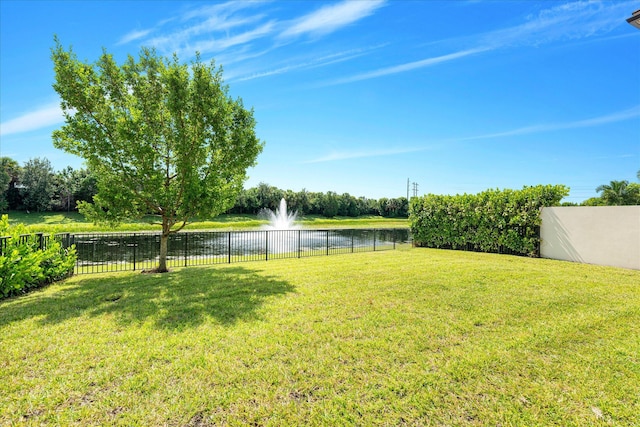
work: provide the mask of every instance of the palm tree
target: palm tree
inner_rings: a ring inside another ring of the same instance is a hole
[[[628,198],[627,189],[630,181],[624,180],[620,181],[611,181],[610,184],[601,185],[596,188],[596,192],[601,193],[601,198],[605,201],[607,205],[622,205],[626,204]]]

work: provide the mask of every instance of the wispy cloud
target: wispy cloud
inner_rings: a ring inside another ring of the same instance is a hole
[[[529,16],[523,24],[473,36],[475,47],[461,49],[451,53],[386,67],[338,79],[326,83],[323,85],[336,85],[381,77],[415,70],[451,61],[472,55],[509,47],[520,46],[536,46],[548,43],[565,40],[577,40],[607,33],[623,23],[630,10],[637,8],[638,2],[634,0],[622,2],[580,1],[557,5],[544,9],[533,15]]]
[[[412,148],[404,148],[382,149],[363,150],[355,151],[337,151],[325,156],[302,162],[304,164],[346,160],[351,159],[375,157],[395,155],[423,151],[430,149],[431,147],[416,147]]]
[[[195,9],[191,9],[172,19],[159,22],[153,30],[146,30],[146,33],[133,31],[124,36],[121,40],[121,44],[130,41],[141,41],[146,45],[152,46],[163,52],[174,52],[191,55],[198,51],[202,54],[221,51],[232,46],[248,43],[269,34],[275,30],[273,21],[265,21],[265,16],[261,14],[239,13],[244,10],[257,7],[263,3],[259,1],[233,1],[211,5],[203,6]],[[176,22],[180,24],[172,27],[167,24]],[[159,27],[163,27],[163,31],[159,31]],[[146,37],[153,33],[154,37]]]
[[[182,21],[187,21],[204,17],[229,16],[234,13],[244,9],[253,8],[269,2],[268,0],[255,0],[233,1],[226,1],[228,2],[210,4],[188,10],[182,14],[179,18]]]
[[[130,42],[144,38],[152,32],[152,29],[148,29],[144,30],[135,30],[128,33],[123,36],[116,44],[116,45],[120,45],[130,43]]]
[[[270,22],[254,29],[229,37],[221,37],[216,39],[206,40],[201,40],[188,45],[188,49],[193,52],[198,52],[203,53],[221,51],[227,48],[248,43],[255,39],[260,38],[272,32],[274,24]]]
[[[462,141],[486,139],[525,135],[537,133],[548,132],[570,129],[585,128],[594,127],[628,120],[640,117],[640,105],[629,109],[605,115],[582,120],[560,123],[552,123],[527,126],[507,131],[456,139]]]
[[[373,14],[375,10],[384,5],[385,0],[372,0],[368,1],[346,1],[323,7],[313,12],[290,21],[282,21],[268,18],[266,14],[259,11],[252,13],[246,10],[264,5],[264,1],[236,1],[204,6],[186,11],[174,20],[182,23],[172,30],[167,28],[161,32],[157,30],[167,22],[160,23],[153,29],[131,31],[121,38],[118,44],[124,44],[134,41],[141,41],[164,52],[174,52],[192,54],[197,50],[201,53],[220,52],[230,47],[250,43],[255,40],[269,36],[277,36],[281,39],[307,34],[320,35],[328,34]]]
[[[217,54],[207,59],[213,59],[218,64],[225,66],[259,58],[268,54],[273,51],[273,48],[269,48],[262,50],[257,50],[253,49],[249,46],[239,46],[231,52]],[[225,67],[225,80],[230,79],[230,74],[227,73],[227,69]],[[240,75],[240,72],[237,72],[233,75]]]
[[[338,29],[353,23],[370,15],[377,9],[384,5],[384,0],[356,1],[351,1],[347,0],[336,4],[323,7],[307,15],[301,17],[293,21],[290,26],[281,33],[282,37],[297,36],[304,34],[313,34],[322,35],[336,31]]]
[[[372,50],[379,48],[380,46],[372,46],[372,47],[360,49],[354,49],[346,51],[334,53],[309,60],[304,60],[277,68],[265,71],[252,73],[236,77],[230,77],[229,80],[240,81],[244,81],[276,75],[282,74],[298,70],[317,68],[327,66],[333,64],[350,60],[367,54]]]
[[[451,61],[483,52],[490,49],[488,48],[476,48],[452,53],[450,54],[434,57],[379,69],[339,79],[326,83],[328,85],[335,85],[370,79],[388,75],[401,73],[427,67],[433,66],[442,63]]]
[[[183,58],[191,57],[197,52],[206,57],[213,54],[224,65],[246,61],[280,49],[293,43],[298,36],[307,35],[325,35],[338,30],[369,16],[385,4],[386,0],[348,1],[344,0],[289,20],[276,19],[269,7],[262,6],[272,4],[267,1],[230,1],[192,8],[181,13],[169,20],[159,22],[151,29],[131,31],[123,36],[117,44],[135,42],[154,47],[164,54],[176,53]],[[304,49],[304,53],[297,58],[287,57],[289,64],[274,68],[273,61],[248,62],[243,72],[237,69],[231,75],[242,76],[238,80],[249,80],[276,75],[301,69],[309,69],[357,58],[365,53],[356,52],[346,55],[339,54],[332,58],[316,53],[317,59],[304,59],[310,53],[308,49]],[[271,69],[264,71],[264,64],[270,64]]]
[[[64,122],[64,118],[58,102],[55,103],[46,105],[0,124],[0,136],[15,134],[33,131],[45,127]]]
[[[634,0],[617,2],[603,1],[577,1],[555,5],[528,16],[525,22],[519,25],[490,32],[480,36],[481,43],[498,47],[527,45],[535,46],[557,41],[574,40],[586,38],[607,33],[616,27],[623,25],[630,10],[638,7],[638,2]]]
[[[566,122],[535,125],[523,127],[517,129],[489,134],[467,137],[446,139],[432,142],[428,146],[385,149],[357,150],[353,151],[336,151],[324,156],[303,162],[304,163],[318,163],[363,158],[394,155],[418,152],[436,149],[447,146],[453,143],[458,143],[468,141],[518,136],[539,133],[570,129],[597,127],[602,125],[640,118],[640,105],[628,109],[613,113],[581,120]],[[637,155],[624,154],[615,157],[623,158],[636,156]]]

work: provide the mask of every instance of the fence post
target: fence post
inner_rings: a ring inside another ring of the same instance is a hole
[[[133,233],[133,271],[137,270],[136,269],[136,258],[137,252],[138,240],[136,234],[137,233]]]
[[[326,230],[326,254],[328,257],[329,253],[329,230]]]
[[[75,268],[76,272],[80,272],[79,271],[80,260],[77,251],[76,253],[76,257]],[[75,235],[73,234],[69,234],[69,247],[73,246],[75,243]]]
[[[376,229],[373,229],[373,251],[376,251]]]
[[[301,256],[301,230],[298,230],[298,258],[302,257]]]
[[[268,249],[269,251],[268,239],[269,231],[267,230],[265,230],[265,261],[268,261]]]
[[[7,245],[7,240],[10,238],[7,236],[0,236],[0,255],[3,255]]]
[[[230,265],[231,261],[231,231],[229,231],[228,234],[228,262]]]
[[[187,267],[188,263],[188,233],[185,233],[184,236],[184,266]]]

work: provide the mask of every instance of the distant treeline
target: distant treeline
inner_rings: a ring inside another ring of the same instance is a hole
[[[95,175],[88,169],[75,169],[68,167],[60,171],[54,171],[48,159],[42,158],[31,159],[21,166],[14,160],[8,157],[0,157],[0,212],[11,210],[25,210],[34,212],[57,211],[76,211],[78,201],[91,201],[97,192],[97,181]],[[237,199],[235,205],[226,213],[247,214],[258,214],[262,208],[276,209],[284,196],[290,210],[297,211],[302,215],[322,215],[326,217],[342,216],[353,217],[364,215],[374,215],[407,218],[409,214],[408,200],[404,197],[373,199],[332,192],[318,192],[283,190],[261,182],[257,187],[242,190]],[[611,205],[640,205],[640,184],[622,180],[599,186],[595,189],[601,195],[586,200],[581,204],[586,206]],[[637,175],[640,182],[640,170]]]
[[[82,201],[91,201],[97,190],[96,177],[87,169],[74,170],[71,166],[56,172],[47,158],[35,158],[28,161],[21,166],[14,160],[8,157],[0,157],[0,211],[4,212],[8,210],[23,210],[35,212],[58,211],[76,211],[76,203]]]
[[[31,159],[22,166],[12,159],[4,156],[0,160],[0,211],[15,210],[25,210],[35,212],[58,211],[77,211],[77,203],[81,201],[90,201],[97,192],[97,179],[89,169],[75,169],[69,167],[57,172],[53,170],[51,163],[45,158]],[[242,190],[237,199],[235,205],[226,213],[243,214],[257,214],[264,208],[275,210],[284,196],[290,211],[297,211],[302,215],[320,215],[328,217],[341,216],[357,217],[363,215],[378,215],[386,217],[408,217],[408,201],[405,197],[395,198],[370,199],[363,197],[355,197],[347,193],[339,194],[329,191],[325,193],[318,192],[283,190],[261,182],[257,187]]]
[[[278,207],[281,199],[285,198],[289,211],[296,211],[300,214],[307,215],[321,215],[327,217],[341,216],[354,217],[365,215],[377,215],[387,217],[408,217],[408,202],[405,197],[393,198],[369,199],[365,197],[355,197],[347,193],[339,194],[331,191],[325,192],[311,192],[304,190],[297,192],[290,190],[283,190],[261,182],[257,187],[246,189],[242,191],[236,201],[235,206],[227,213],[246,214],[258,214],[261,209],[267,208],[274,210]]]

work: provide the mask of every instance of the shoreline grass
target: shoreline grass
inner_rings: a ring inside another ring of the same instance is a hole
[[[564,425],[639,425],[640,417],[640,272],[557,261],[488,254],[404,247],[399,250],[177,270],[166,275],[130,273],[77,276],[33,293],[0,302],[0,425],[310,425]]]
[[[116,227],[94,224],[88,221],[80,214],[76,212],[67,213],[63,212],[29,213],[13,211],[8,213],[10,224],[23,223],[30,232],[59,233],[76,232],[110,232],[161,231],[160,225],[152,223],[155,219],[151,216],[135,221],[124,222]],[[321,216],[310,215],[300,217],[298,223],[306,228],[406,228],[409,224],[407,218],[386,218],[377,216],[345,217],[326,218]],[[267,220],[258,219],[255,215],[229,215],[225,214],[209,220],[196,220],[186,225],[185,230],[212,230],[221,231],[254,229],[267,224]]]

